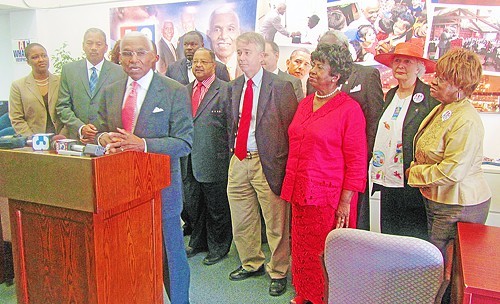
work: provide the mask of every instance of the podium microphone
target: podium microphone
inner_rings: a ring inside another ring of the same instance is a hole
[[[67,138],[63,135],[57,134],[59,135],[54,135],[51,139],[51,143],[50,145],[51,149],[56,150],[57,150],[57,141],[62,140]]]
[[[64,136],[53,143],[58,154],[64,155],[81,156],[87,155],[88,156],[101,156],[105,154],[105,148],[94,144],[90,144],[84,145],[78,144],[78,141],[73,139],[67,139]]]

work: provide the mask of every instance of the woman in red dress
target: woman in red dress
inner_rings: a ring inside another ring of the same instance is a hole
[[[313,67],[309,75],[309,81],[317,92],[308,96],[301,101],[293,120],[289,127],[289,155],[281,197],[292,204],[292,280],[297,295],[291,303],[325,303],[325,281],[322,258],[326,237],[331,230],[345,227],[356,228],[356,211],[357,193],[365,190],[367,172],[365,120],[360,105],[345,93],[340,91],[340,85],[348,79],[352,64],[352,58],[347,48],[335,45],[320,44],[312,54]]]

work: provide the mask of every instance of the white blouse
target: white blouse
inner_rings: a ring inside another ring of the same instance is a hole
[[[375,140],[372,158],[370,163],[371,177],[372,182],[386,187],[399,188],[404,186],[403,149],[402,133],[404,120],[410,104],[412,93],[407,97],[402,99],[395,93],[393,99],[384,112],[379,122],[377,133]]]

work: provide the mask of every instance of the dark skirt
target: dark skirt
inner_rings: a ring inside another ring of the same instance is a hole
[[[380,215],[381,233],[406,236],[411,236],[423,239],[428,241],[427,222],[426,213],[424,201],[419,189],[407,185],[402,188],[391,188],[379,186],[381,192],[380,197]]]

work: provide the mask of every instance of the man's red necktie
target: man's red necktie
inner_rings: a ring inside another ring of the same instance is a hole
[[[201,101],[201,92],[203,85],[201,82],[198,82],[196,87],[193,93],[192,98],[192,116],[195,117],[197,112],[197,110]]]
[[[241,116],[239,122],[238,132],[237,133],[235,150],[234,154],[238,159],[243,160],[247,155],[247,145],[248,137],[252,115],[253,99],[253,83],[250,78],[247,82],[247,86],[245,91],[242,110]]]
[[[133,132],[135,113],[137,101],[137,90],[139,86],[139,84],[135,81],[133,81],[131,85],[132,87],[125,101],[124,107],[122,109],[122,124],[124,129],[129,132]]]

